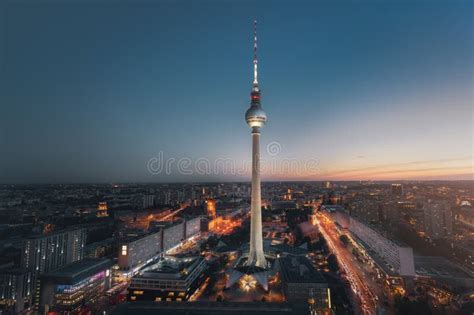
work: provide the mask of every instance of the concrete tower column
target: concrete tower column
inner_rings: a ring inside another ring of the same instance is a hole
[[[263,249],[262,223],[261,206],[261,191],[260,168],[260,127],[252,127],[252,182],[251,205],[251,224],[250,247],[249,256],[247,264],[265,268],[267,265]]]

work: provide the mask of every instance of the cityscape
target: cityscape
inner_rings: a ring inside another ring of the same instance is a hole
[[[2,58],[1,126],[0,143],[4,149],[0,171],[0,315],[187,314],[406,315],[474,315],[474,271],[473,34],[472,1],[343,1],[219,2],[211,0],[193,3],[182,1],[37,1],[6,1],[0,5],[1,16],[5,18],[5,63]]]

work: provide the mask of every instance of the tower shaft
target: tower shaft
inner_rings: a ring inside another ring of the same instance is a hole
[[[261,97],[257,74],[258,76],[257,42],[256,21],[254,21],[254,54],[253,58],[254,72],[254,77],[251,94],[251,104],[245,115],[247,124],[252,128],[252,182],[251,205],[251,224],[250,247],[249,255],[245,265],[250,266],[254,266],[266,269],[267,265],[263,249],[262,223],[261,204],[261,192],[260,169],[260,129],[265,125],[267,118],[265,113],[262,108],[260,103]]]
[[[261,204],[261,191],[260,168],[260,128],[254,127],[252,130],[252,181],[251,204],[251,223],[250,246],[249,256],[246,264],[250,266],[255,266],[263,268],[267,268],[267,264],[263,249],[262,223]]]

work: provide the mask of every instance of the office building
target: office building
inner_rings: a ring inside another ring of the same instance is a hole
[[[153,207],[155,204],[155,196],[153,195],[144,195],[143,198],[143,208],[145,209]]]
[[[358,239],[371,255],[375,262],[380,264],[383,269],[394,273],[401,276],[415,276],[413,252],[412,248],[398,243],[387,238],[373,227],[361,222],[350,216],[350,222],[349,231]]]
[[[203,257],[194,257],[178,258],[170,256],[164,256],[157,263],[145,268],[140,274],[132,278],[128,291],[128,300],[132,302],[137,301],[184,301],[188,300],[205,279],[206,275],[207,265]]]
[[[84,248],[86,240],[86,229],[72,229],[70,230],[57,231],[47,235],[40,235],[27,238],[23,247],[21,261],[21,266],[25,268],[30,268],[34,273],[39,274],[51,271],[73,262],[81,260],[84,256]]]
[[[403,188],[402,184],[392,184],[391,187],[391,194],[395,196],[403,196]]]
[[[99,217],[107,217],[108,215],[108,207],[106,202],[100,202],[97,208],[96,216]]]
[[[27,310],[32,306],[34,291],[34,280],[31,271],[25,268],[15,268],[11,267],[9,268],[0,269],[0,314],[17,314]]]
[[[449,237],[452,235],[453,225],[453,217],[451,205],[448,200],[429,200],[423,204],[424,222],[424,229],[427,237],[433,240],[441,239]]]
[[[289,302],[294,302],[309,303],[314,311],[329,311],[331,308],[331,299],[328,284],[322,275],[316,270],[314,268],[310,261],[305,256],[285,256],[276,260],[281,274],[282,285],[286,300]]]
[[[185,220],[177,220],[172,222],[164,222],[162,226],[163,233],[162,236],[162,251],[166,251],[180,244],[180,242],[184,239],[185,225]]]
[[[118,265],[122,271],[128,271],[126,274],[130,276],[137,272],[141,267],[155,259],[162,249],[162,231],[158,230],[150,234],[140,235],[123,239],[119,242],[118,257]]]
[[[77,311],[88,304],[94,302],[110,288],[111,282],[111,261],[107,259],[94,259],[86,258],[86,259],[73,263],[51,272],[44,274],[41,278],[40,303],[40,312],[47,314],[50,312],[67,313]]]
[[[213,199],[209,199],[207,200],[206,201],[206,207],[207,213],[210,218],[215,219],[216,217],[216,201]]]
[[[201,216],[198,216],[194,217],[186,217],[185,220],[185,239],[188,239],[200,233],[201,229]]]
[[[343,209],[335,211],[335,221],[337,225],[344,229],[348,229],[350,225],[350,215]]]

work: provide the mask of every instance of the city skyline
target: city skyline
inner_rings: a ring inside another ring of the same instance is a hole
[[[391,1],[382,3],[321,2],[271,5],[267,2],[234,4],[231,12],[223,5],[208,1],[194,6],[183,3],[111,4],[8,3],[0,6],[6,27],[1,40],[5,43],[1,100],[1,143],[7,153],[2,156],[0,183],[121,182],[195,182],[248,180],[250,174],[240,161],[250,161],[249,144],[241,117],[248,104],[247,93],[252,72],[250,24],[255,17],[260,21],[259,53],[263,60],[259,65],[265,108],[273,114],[261,142],[263,163],[292,161],[300,167],[297,172],[270,171],[263,167],[262,180],[370,180],[473,179],[472,128],[472,3],[465,1],[400,3]],[[176,172],[153,174],[146,165],[161,153],[165,160],[187,158],[193,163],[194,174]],[[231,159],[242,172],[196,173],[194,163],[204,158],[212,165],[219,159]],[[277,146],[277,154],[269,150],[272,143]],[[314,162],[310,171],[306,168],[308,160]]]
[[[0,314],[33,315],[44,314],[123,315],[170,314],[177,315],[287,314],[297,315],[461,315],[474,314],[474,101],[473,17],[474,2],[465,0],[394,0],[198,1],[170,0],[124,1],[6,1],[0,2],[0,134],[0,292]]]

